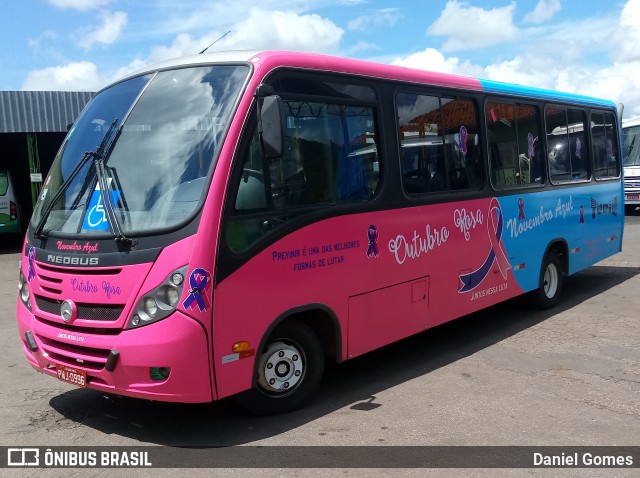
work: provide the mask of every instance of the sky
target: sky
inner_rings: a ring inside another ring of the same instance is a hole
[[[215,42],[208,51],[247,49],[284,49],[316,52],[539,87],[605,98],[625,105],[624,118],[640,116],[640,0],[402,0],[222,0],[4,0],[0,22],[0,90],[49,90],[96,91],[145,65],[198,52]]]

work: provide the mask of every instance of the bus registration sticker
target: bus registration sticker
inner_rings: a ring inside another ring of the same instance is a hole
[[[86,371],[79,369],[62,365],[57,365],[57,377],[62,381],[80,387],[86,387]]]

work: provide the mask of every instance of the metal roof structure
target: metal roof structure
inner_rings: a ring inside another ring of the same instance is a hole
[[[88,101],[93,97],[94,93],[90,92],[41,91],[0,91],[0,133],[19,133],[66,132],[68,124],[73,123]]]

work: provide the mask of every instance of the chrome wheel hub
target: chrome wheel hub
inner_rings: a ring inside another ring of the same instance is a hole
[[[258,383],[263,390],[274,393],[282,393],[290,391],[300,383],[304,375],[304,366],[301,353],[294,345],[278,341],[269,345],[266,352],[260,358]]]

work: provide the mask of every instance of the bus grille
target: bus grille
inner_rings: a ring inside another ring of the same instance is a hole
[[[67,343],[37,335],[38,338],[42,345],[43,350],[53,359],[71,366],[81,366],[87,369],[94,370],[102,370],[107,362],[110,350],[86,347]]]
[[[78,314],[76,319],[102,321],[116,321],[120,316],[124,308],[124,305],[108,305],[98,304],[76,303]],[[62,300],[48,298],[40,295],[35,295],[36,303],[39,309],[47,313],[60,316]]]

